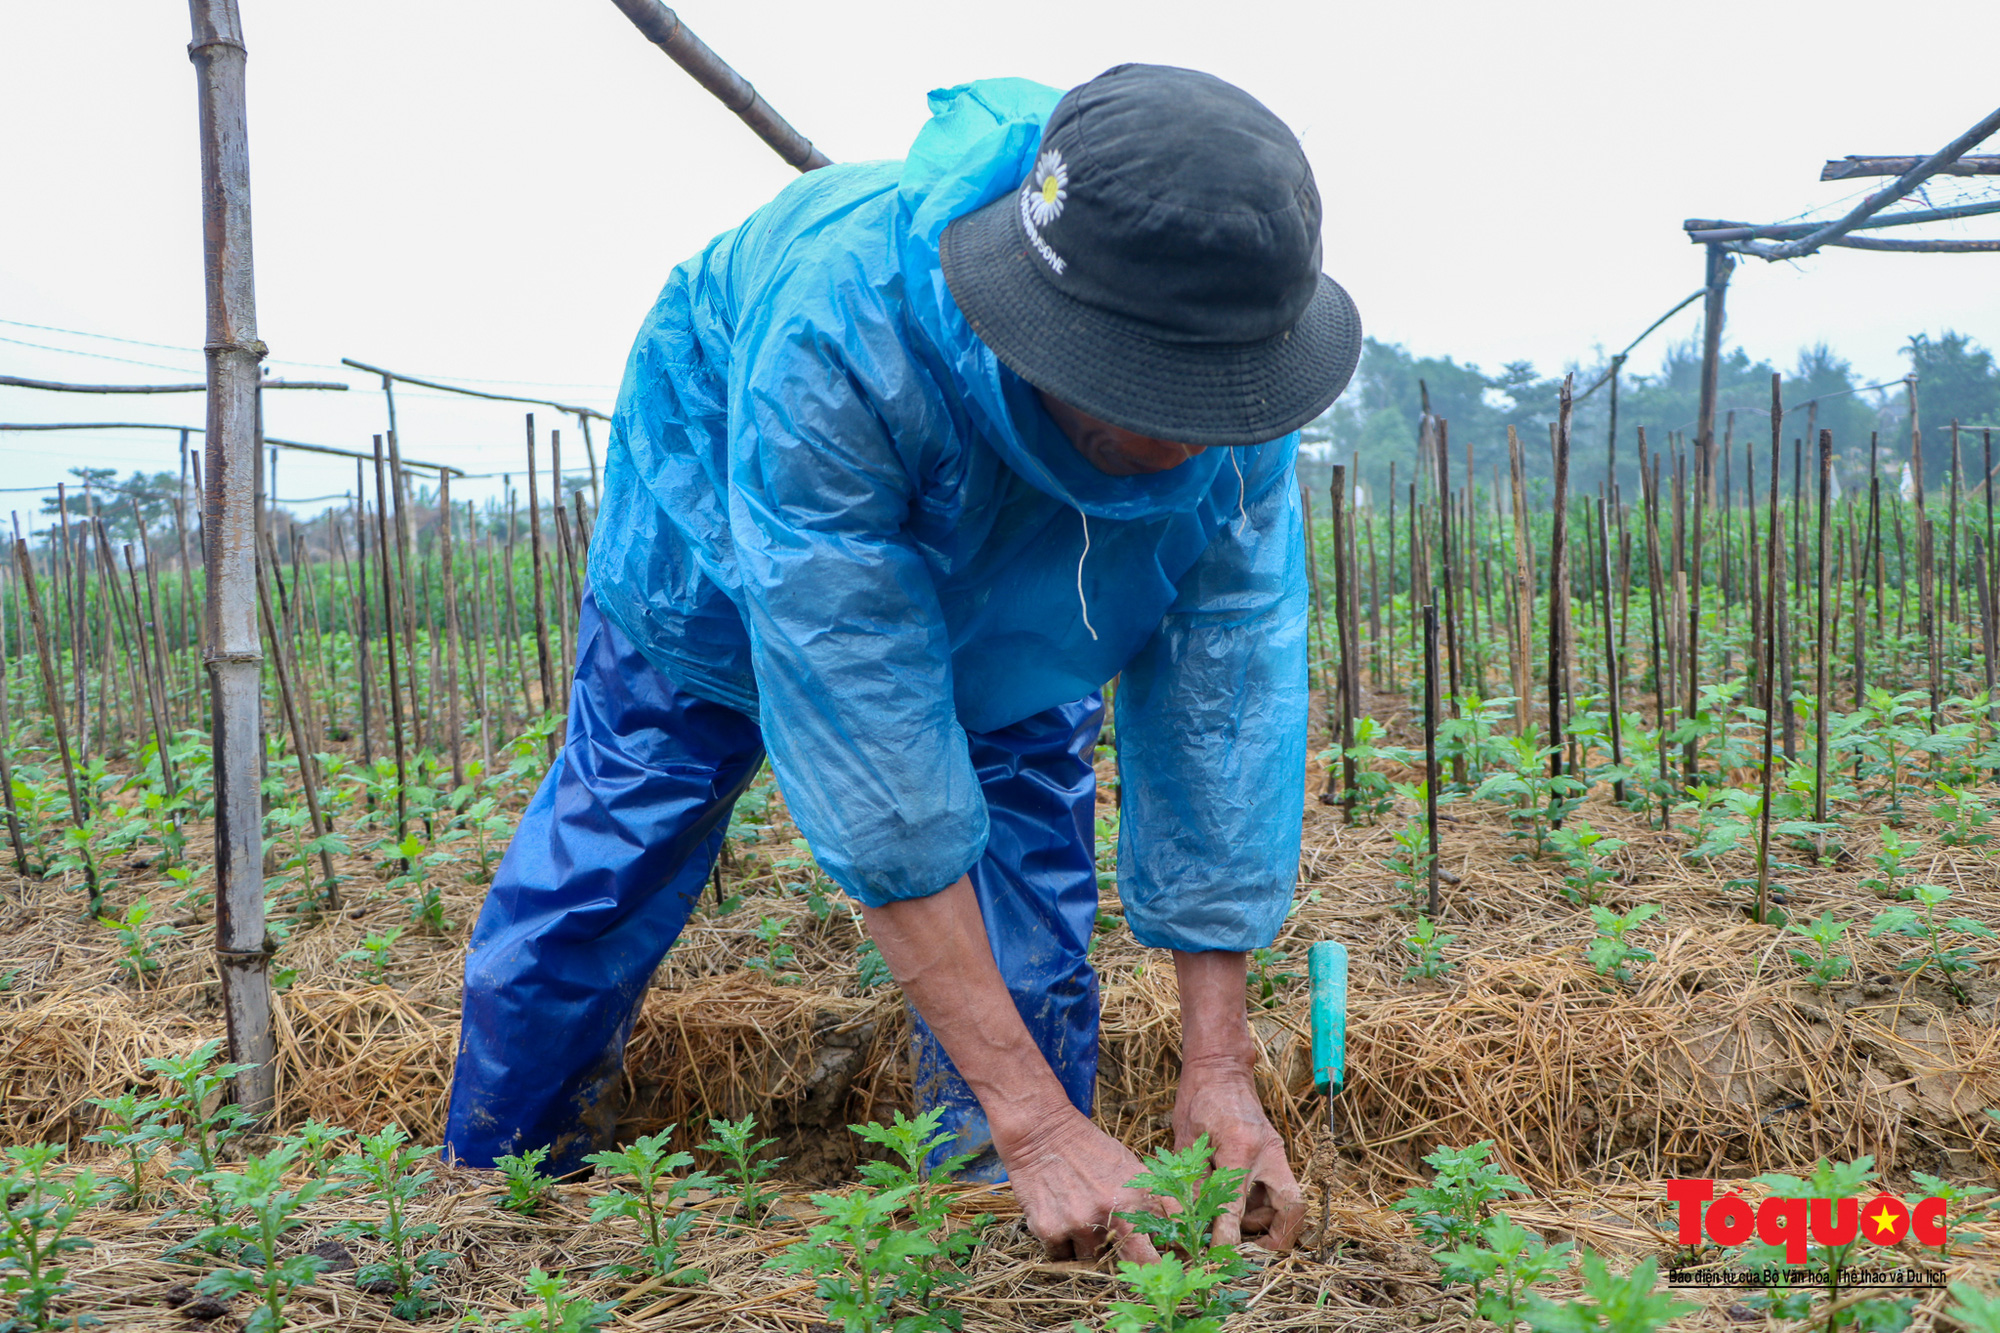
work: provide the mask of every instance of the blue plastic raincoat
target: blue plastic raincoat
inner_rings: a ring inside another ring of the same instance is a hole
[[[1115,704],[1123,784],[1119,888],[1134,935],[1154,948],[1247,950],[1270,942],[1296,879],[1306,726],[1305,584],[1292,435],[1258,447],[1210,450],[1163,474],[1113,478],[1089,465],[1046,414],[1031,387],[996,361],[959,314],[939,269],[938,240],[947,222],[1019,186],[1058,93],[1022,80],[996,80],[939,92],[906,161],[833,166],[810,174],[674,272],[641,331],[622,386],[590,575],[600,607],[649,660],[684,690],[757,716],[790,812],[829,875],[867,905],[939,892],[979,860],[990,827],[965,736],[1013,724],[1122,676]]]
[[[1026,1025],[1078,1110],[1090,1113],[1097,1055],[1097,983],[1087,957],[1098,906],[1092,841],[1100,684],[1116,675],[1122,803],[1120,891],[1135,936],[1156,948],[1247,950],[1270,942],[1289,902],[1297,862],[1305,739],[1305,596],[1293,436],[1255,448],[1211,450],[1162,475],[1115,479],[1093,469],[963,322],[938,270],[943,226],[1024,178],[1056,92],[1017,80],[942,91],[907,161],[815,171],[673,274],[639,334],[620,394],[581,624],[567,739],[503,859],[472,935],[446,1142],[470,1165],[547,1144],[551,1170],[570,1171],[614,1133],[624,1049],[650,977],[700,897],[733,804],[768,750],[790,810],[828,874],[869,905],[933,893],[969,875],[1002,976]],[[979,1179],[1004,1175],[975,1097],[918,1017],[917,1100],[939,1108]]]

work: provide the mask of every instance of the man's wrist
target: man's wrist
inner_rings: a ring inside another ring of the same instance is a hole
[[[1200,1067],[1248,1072],[1254,1065],[1259,1051],[1248,1022],[1247,955],[1240,952],[1174,953],[1182,1010],[1182,1068]]]

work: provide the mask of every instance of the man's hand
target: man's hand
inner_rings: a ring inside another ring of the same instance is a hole
[[[1029,1227],[1055,1257],[1094,1258],[1107,1243],[1116,1243],[1121,1257],[1142,1263],[1159,1258],[1152,1245],[1113,1214],[1160,1206],[1160,1200],[1125,1185],[1142,1169],[1137,1157],[1077,1112],[1024,1025],[993,959],[977,897],[967,878],[937,894],[863,910],[865,922],[893,976],[945,1049],[979,1101]]]
[[[1243,1190],[1216,1223],[1212,1239],[1216,1244],[1235,1244],[1245,1234],[1260,1235],[1262,1245],[1274,1250],[1290,1249],[1304,1223],[1305,1205],[1281,1141],[1261,1105],[1253,1082],[1256,1048],[1248,1027],[1245,956],[1237,953],[1175,953],[1181,998],[1183,1030],[1183,1069],[1172,1118],[1176,1148],[1186,1148],[1202,1135],[1208,1134],[1215,1168],[1247,1170]]]
[[[1148,1264],[1160,1258],[1154,1246],[1115,1213],[1158,1210],[1162,1200],[1126,1185],[1141,1171],[1142,1163],[1129,1149],[1103,1132],[1066,1102],[1010,1142],[996,1125],[994,1139],[1031,1232],[1042,1242],[1051,1259],[1093,1259],[1108,1245],[1115,1245],[1119,1258]]]

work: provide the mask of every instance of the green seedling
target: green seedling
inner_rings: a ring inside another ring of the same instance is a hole
[[[1442,976],[1455,965],[1443,956],[1443,948],[1457,940],[1455,935],[1440,932],[1435,922],[1427,917],[1419,916],[1410,936],[1403,943],[1404,949],[1414,955],[1414,961],[1404,972],[1404,980],[1434,979]]]
[[[1656,1260],[1647,1258],[1622,1279],[1597,1255],[1586,1250],[1580,1258],[1585,1299],[1554,1303],[1534,1293],[1528,1294],[1524,1320],[1538,1333],[1653,1333],[1667,1324],[1700,1308],[1659,1289]]]
[[[760,1221],[777,1195],[762,1185],[784,1159],[780,1157],[759,1160],[757,1155],[777,1141],[773,1138],[754,1138],[755,1117],[747,1115],[738,1122],[712,1118],[708,1124],[713,1137],[697,1145],[703,1150],[717,1154],[727,1161],[723,1187],[733,1193],[737,1201],[735,1217],[752,1225]]]
[[[1598,975],[1611,977],[1623,983],[1631,984],[1629,964],[1654,960],[1654,953],[1629,944],[1627,936],[1634,927],[1659,914],[1662,908],[1655,904],[1642,904],[1622,914],[1593,903],[1590,908],[1598,932],[1588,948],[1588,959]]]
[[[1816,946],[1816,953],[1800,949],[1788,949],[1788,957],[1806,971],[1815,988],[1822,989],[1845,976],[1851,970],[1852,960],[1848,955],[1833,953],[1849,923],[1837,921],[1829,908],[1807,926],[1789,921],[1784,928],[1786,932],[1799,936]]]
[[[263,1156],[249,1157],[240,1171],[217,1171],[213,1184],[231,1220],[207,1229],[195,1242],[212,1253],[232,1252],[245,1267],[211,1272],[198,1283],[198,1290],[226,1301],[240,1294],[253,1294],[260,1302],[244,1324],[245,1333],[276,1333],[285,1326],[284,1305],[294,1288],[312,1282],[327,1265],[327,1260],[313,1253],[279,1256],[287,1234],[305,1223],[300,1211],[332,1188],[326,1181],[309,1179],[294,1190],[285,1188],[285,1172],[295,1164],[296,1150],[287,1144]]]
[[[1119,1213],[1136,1233],[1148,1237],[1163,1254],[1160,1260],[1148,1264],[1120,1261],[1120,1276],[1138,1299],[1110,1302],[1109,1333],[1147,1333],[1151,1330],[1219,1330],[1224,1320],[1245,1303],[1248,1294],[1228,1285],[1250,1271],[1235,1246],[1213,1244],[1214,1226],[1241,1192],[1248,1172],[1240,1170],[1213,1170],[1207,1135],[1181,1151],[1163,1150],[1150,1156],[1128,1186],[1172,1203],[1165,1214],[1148,1211]],[[1085,1326],[1078,1322],[1074,1333],[1086,1333]]]
[[[1413,1214],[1412,1223],[1421,1238],[1435,1250],[1453,1249],[1476,1238],[1492,1203],[1510,1195],[1525,1195],[1529,1192],[1524,1183],[1489,1160],[1494,1141],[1485,1139],[1462,1149],[1441,1148],[1422,1159],[1435,1171],[1431,1185],[1412,1188],[1393,1207]]]
[[[584,1159],[606,1178],[629,1177],[635,1188],[612,1188],[592,1199],[592,1222],[621,1218],[639,1222],[644,1238],[639,1250],[648,1260],[647,1270],[624,1264],[608,1265],[602,1273],[628,1279],[646,1271],[666,1283],[691,1283],[706,1280],[702,1270],[680,1268],[678,1256],[682,1240],[694,1222],[694,1214],[679,1209],[691,1189],[714,1189],[719,1182],[705,1173],[675,1174],[693,1165],[690,1153],[665,1151],[675,1126],[670,1125],[656,1134],[639,1138],[624,1149],[594,1153]],[[664,1187],[666,1204],[677,1211],[665,1218],[659,1195]]]
[[[1944,1312],[1946,1317],[1968,1333],[2000,1333],[2000,1293],[1990,1295],[1982,1292],[1970,1283],[1961,1281],[1952,1283],[1947,1291],[1954,1301]]]
[[[794,947],[780,939],[788,923],[782,918],[764,915],[753,932],[764,948],[763,954],[747,957],[744,961],[746,967],[766,980],[781,984],[803,982],[803,977],[798,975]]]
[[[1475,1312],[1508,1333],[1527,1318],[1534,1285],[1567,1270],[1574,1245],[1567,1242],[1550,1247],[1539,1235],[1515,1223],[1505,1212],[1496,1212],[1480,1225],[1474,1238],[1438,1255],[1445,1280],[1466,1283],[1473,1287]]]
[[[1383,764],[1407,765],[1415,761],[1418,753],[1408,748],[1378,743],[1385,730],[1373,717],[1362,716],[1355,723],[1353,743],[1346,748],[1346,755],[1355,762],[1355,788],[1351,800],[1351,809],[1356,817],[1371,821],[1393,810],[1396,784],[1380,769]],[[1328,750],[1320,756],[1322,763],[1331,769],[1340,762],[1338,750]]]
[[[524,1280],[523,1287],[527,1294],[541,1302],[540,1306],[508,1314],[501,1319],[500,1327],[522,1333],[585,1333],[611,1322],[616,1306],[612,1303],[591,1301],[584,1297],[567,1295],[561,1274],[551,1275],[539,1267],[531,1267]]]
[[[1530,855],[1540,858],[1550,851],[1549,834],[1552,827],[1561,823],[1581,802],[1589,787],[1583,780],[1566,773],[1551,775],[1548,765],[1550,757],[1558,752],[1558,747],[1541,747],[1533,737],[1512,737],[1507,739],[1511,769],[1488,776],[1474,791],[1475,799],[1512,801],[1509,820],[1517,825],[1508,836],[1530,842]]]
[[[309,1118],[294,1131],[280,1140],[280,1145],[293,1148],[297,1166],[311,1177],[319,1177],[334,1159],[334,1146],[350,1132],[344,1128],[315,1118]]]
[[[533,1215],[547,1199],[555,1184],[554,1180],[540,1172],[539,1166],[549,1155],[548,1147],[538,1147],[521,1154],[513,1154],[497,1157],[493,1163],[506,1181],[506,1194],[499,1205],[504,1209],[524,1215]]]
[[[1910,1173],[1921,1192],[1904,1196],[1912,1209],[1928,1195],[1945,1200],[1947,1212],[1946,1225],[1946,1254],[1951,1246],[1974,1242],[1982,1239],[1979,1233],[1969,1230],[1972,1224],[1993,1221],[2000,1208],[2000,1200],[1986,1200],[1996,1192],[1990,1187],[1955,1184],[1920,1171]]]
[[[246,1110],[221,1101],[229,1080],[253,1066],[229,1063],[215,1064],[223,1045],[221,1038],[204,1043],[184,1057],[152,1057],[144,1061],[145,1068],[163,1076],[169,1086],[162,1100],[175,1119],[171,1131],[172,1143],[179,1149],[166,1173],[172,1178],[201,1185],[207,1190],[204,1209],[213,1224],[225,1221],[221,1203],[208,1182],[217,1165],[219,1150],[249,1129],[256,1117]]]
[[[1815,1241],[1808,1246],[1804,1273],[1825,1281],[1825,1297],[1819,1313],[1830,1333],[1844,1325],[1863,1333],[1890,1333],[1908,1326],[1908,1301],[1884,1298],[1857,1302],[1843,1291],[1842,1278],[1857,1258],[1865,1236],[1857,1230],[1845,1244],[1829,1245]],[[1841,1200],[1856,1200],[1873,1193],[1873,1157],[1864,1156],[1848,1163],[1832,1163],[1821,1157],[1805,1179],[1775,1172],[1757,1176],[1753,1183],[1765,1186],[1771,1198],[1790,1200],[1831,1200],[1836,1211]],[[1814,1288],[1792,1286],[1788,1279],[1744,1299],[1743,1304],[1778,1320],[1807,1321],[1814,1316]],[[1754,1240],[1733,1253],[1731,1264],[1790,1274],[1785,1247]]]
[[[446,916],[440,886],[432,876],[434,870],[457,859],[452,853],[435,850],[426,852],[414,833],[393,844],[385,844],[394,855],[400,858],[404,867],[403,873],[390,879],[386,888],[404,890],[403,902],[409,911],[411,923],[421,929],[443,934],[451,928]]]
[[[147,925],[153,911],[148,898],[142,895],[128,907],[122,916],[101,915],[97,919],[99,925],[115,933],[122,951],[120,965],[136,981],[142,981],[146,973],[158,970],[160,963],[152,955],[154,947],[179,935],[179,931],[169,923]]]
[[[1571,867],[1565,877],[1564,897],[1579,905],[1595,904],[1601,884],[1617,879],[1618,871],[1603,864],[1603,858],[1624,847],[1625,841],[1598,832],[1584,820],[1577,819],[1549,834],[1547,843]]]
[[[1938,788],[1948,798],[1931,806],[1930,813],[1946,824],[1939,834],[1940,841],[1950,846],[1987,849],[1995,835],[1985,828],[1995,819],[1995,812],[1969,790],[1940,783]]]
[[[1300,974],[1286,969],[1289,958],[1287,952],[1274,945],[1253,950],[1248,961],[1251,988],[1259,1005],[1264,1008],[1277,1008],[1283,1001],[1280,989],[1300,980]]]
[[[873,938],[863,940],[856,950],[856,980],[858,988],[864,993],[889,983],[893,978],[886,962],[882,957]]]
[[[1904,864],[1916,849],[1915,845],[1906,841],[1892,828],[1885,826],[1881,831],[1881,848],[1868,856],[1877,869],[1877,875],[1860,880],[1860,885],[1883,896],[1899,900],[1908,900],[1912,891],[1900,881],[1914,872],[1913,868]]]
[[[342,953],[337,961],[360,963],[367,979],[378,984],[386,981],[393,948],[403,933],[403,927],[392,926],[364,937],[359,948]]]
[[[889,1159],[862,1164],[862,1186],[845,1194],[814,1194],[810,1199],[824,1214],[808,1235],[772,1260],[771,1267],[811,1275],[829,1318],[842,1322],[850,1333],[925,1333],[962,1327],[962,1313],[948,1305],[942,1293],[966,1280],[959,1268],[989,1219],[983,1216],[958,1229],[949,1226],[949,1204],[942,1191],[952,1174],[971,1160],[972,1154],[953,1155],[926,1172],[923,1161],[952,1140],[953,1134],[937,1129],[944,1110],[935,1108],[912,1120],[897,1112],[891,1125],[870,1124],[850,1127],[865,1140],[888,1150]],[[898,1306],[912,1311],[898,1317]]]
[[[438,1274],[456,1255],[436,1248],[420,1252],[416,1248],[440,1230],[436,1223],[411,1223],[409,1211],[436,1174],[417,1165],[438,1152],[436,1147],[413,1148],[402,1126],[392,1123],[375,1133],[357,1139],[358,1152],[343,1157],[334,1168],[336,1175],[352,1179],[383,1212],[377,1219],[348,1221],[333,1229],[336,1235],[379,1241],[387,1250],[388,1259],[361,1267],[354,1278],[357,1288],[385,1288],[394,1298],[392,1313],[403,1320],[421,1320],[437,1310],[441,1304],[430,1295]]]
[[[114,1098],[92,1099],[89,1103],[105,1113],[105,1125],[96,1132],[85,1136],[85,1142],[100,1144],[126,1153],[130,1175],[129,1180],[116,1182],[132,1206],[139,1207],[146,1198],[146,1169],[158,1150],[173,1138],[172,1132],[165,1120],[166,1104],[162,1098],[145,1096],[130,1090]]]
[[[791,843],[794,852],[774,859],[773,868],[781,874],[780,883],[788,890],[796,890],[803,894],[808,911],[817,922],[830,920],[836,904],[835,896],[829,892],[832,886],[820,869],[805,838],[794,838]]]
[[[1411,910],[1421,913],[1427,903],[1430,862],[1430,839],[1426,818],[1422,815],[1413,815],[1402,828],[1392,832],[1396,850],[1385,864],[1403,890]],[[1424,783],[1415,785],[1419,800],[1423,799]]]
[[[1953,896],[1951,889],[1937,885],[1919,884],[1912,888],[1913,905],[1900,903],[1876,915],[1869,931],[1871,937],[1894,933],[1923,940],[1924,950],[1903,960],[1898,966],[1914,975],[1933,967],[1964,1004],[1967,995],[1955,979],[1958,973],[1976,970],[1975,946],[1968,944],[1945,945],[1950,935],[1992,940],[1996,932],[1976,920],[1960,916],[1939,922],[1936,910]]]
[[[12,1303],[13,1315],[0,1329],[30,1331],[78,1328],[100,1322],[87,1315],[58,1317],[55,1304],[72,1289],[62,1257],[94,1244],[90,1240],[68,1234],[82,1212],[101,1201],[103,1189],[94,1173],[86,1169],[65,1180],[55,1175],[65,1151],[64,1145],[41,1143],[9,1147],[0,1152],[0,1261],[0,1298]]]

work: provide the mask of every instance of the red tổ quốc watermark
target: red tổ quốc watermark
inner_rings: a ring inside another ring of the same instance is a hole
[[[1732,1191],[1716,1197],[1713,1179],[1680,1179],[1667,1182],[1667,1197],[1677,1208],[1678,1242],[1691,1248],[1709,1242],[1726,1246],[1745,1243],[1753,1236],[1767,1245],[1783,1248],[1787,1264],[1806,1264],[1810,1245],[1841,1247],[1860,1241],[1884,1248],[1895,1246],[1908,1237],[1941,1252],[1947,1243],[1947,1202],[1934,1194],[1911,1205],[1893,1194],[1881,1193],[1865,1201],[1852,1197],[1838,1199],[1769,1197],[1754,1202]]]

